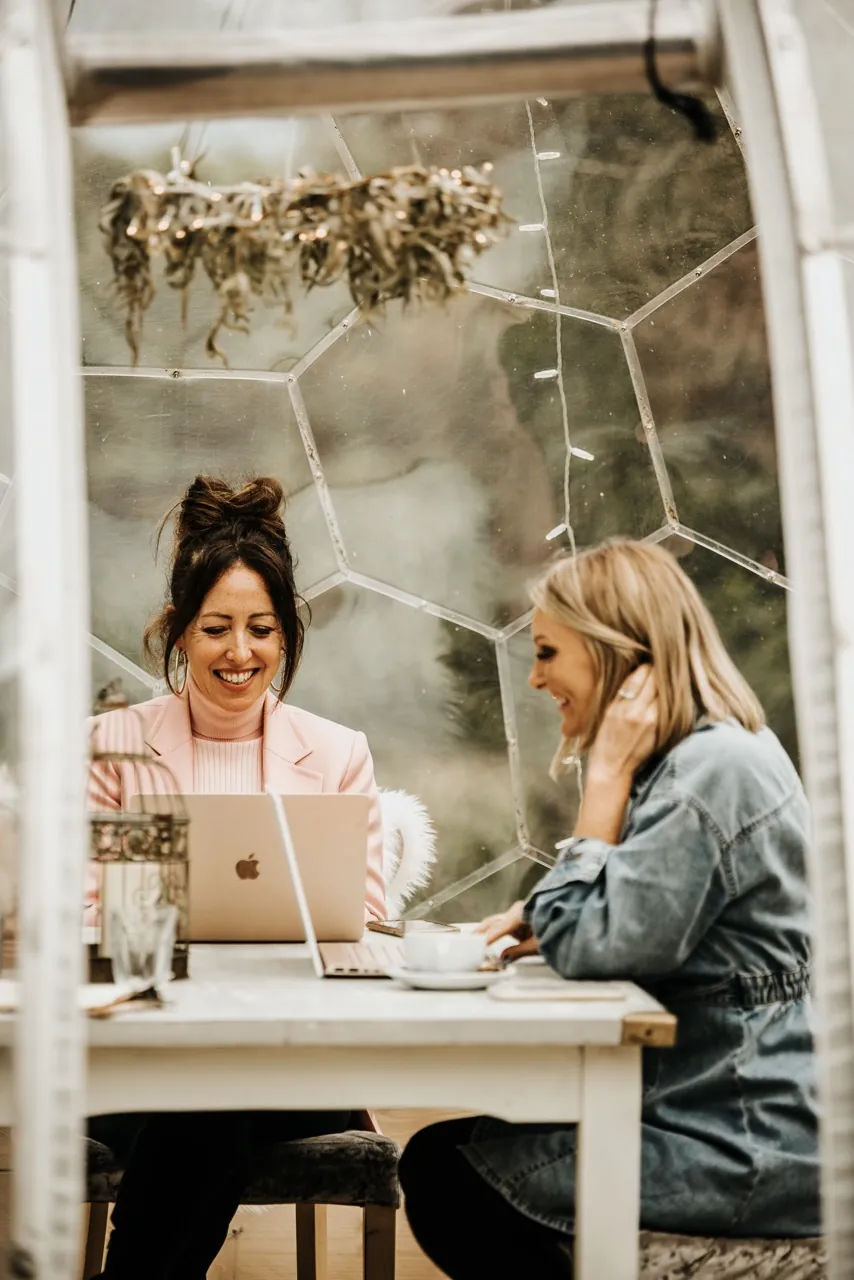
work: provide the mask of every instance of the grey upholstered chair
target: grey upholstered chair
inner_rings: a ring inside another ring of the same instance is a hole
[[[327,1280],[325,1217],[328,1204],[355,1206],[363,1209],[363,1280],[395,1280],[396,1213],[400,1199],[397,1175],[399,1148],[392,1140],[374,1132],[350,1131],[344,1133],[278,1144],[256,1175],[243,1201],[248,1205],[294,1204],[296,1214],[297,1280]],[[82,1280],[89,1280],[101,1270],[110,1204],[114,1201],[122,1172],[111,1150],[87,1138],[87,1196],[89,1204],[89,1222]]]

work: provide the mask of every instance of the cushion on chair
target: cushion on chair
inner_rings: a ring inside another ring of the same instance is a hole
[[[641,1280],[823,1280],[827,1273],[827,1258],[824,1240],[820,1238],[762,1239],[730,1239],[674,1235],[643,1231],[641,1235]]]
[[[348,1132],[280,1143],[270,1149],[257,1169],[242,1202],[246,1204],[309,1203],[360,1206],[368,1204],[397,1208],[401,1202],[396,1172],[401,1151],[397,1144],[385,1136],[370,1132]]]
[[[401,1149],[391,1139],[371,1132],[349,1132],[278,1143],[266,1153],[242,1199],[245,1205],[264,1205],[310,1203],[354,1206],[375,1205],[397,1208],[401,1200],[396,1172]],[[113,1201],[121,1178],[121,1167],[108,1147],[87,1138],[87,1201],[93,1203]]]
[[[111,1150],[104,1145],[89,1138],[84,1138],[87,1172],[87,1182],[86,1199],[88,1203],[109,1203],[114,1201],[122,1171],[118,1161]]]

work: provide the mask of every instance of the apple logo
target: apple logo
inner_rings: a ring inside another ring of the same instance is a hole
[[[254,854],[250,854],[248,859],[244,859],[237,862],[235,869],[238,877],[243,880],[253,880],[258,878],[259,874],[259,865]]]

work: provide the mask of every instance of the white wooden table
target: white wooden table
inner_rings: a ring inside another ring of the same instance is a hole
[[[653,999],[631,984],[619,984],[624,999],[521,1003],[496,1001],[485,993],[418,993],[386,980],[316,979],[301,946],[194,946],[190,959],[191,979],[170,985],[168,1005],[160,1010],[124,1012],[104,1021],[89,1020],[88,1113],[148,1110],[434,1108],[487,1113],[513,1121],[569,1121],[579,1123],[576,1210],[576,1280],[634,1280],[637,1275],[640,1159],[641,1045],[672,1043],[675,1021]],[[11,1123],[11,1016],[0,1017],[0,1124]]]

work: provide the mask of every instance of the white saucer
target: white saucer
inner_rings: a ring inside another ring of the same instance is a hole
[[[489,986],[498,979],[504,976],[501,971],[453,971],[445,972],[417,970],[400,967],[387,970],[389,977],[414,989],[438,991],[447,991],[480,990]]]

